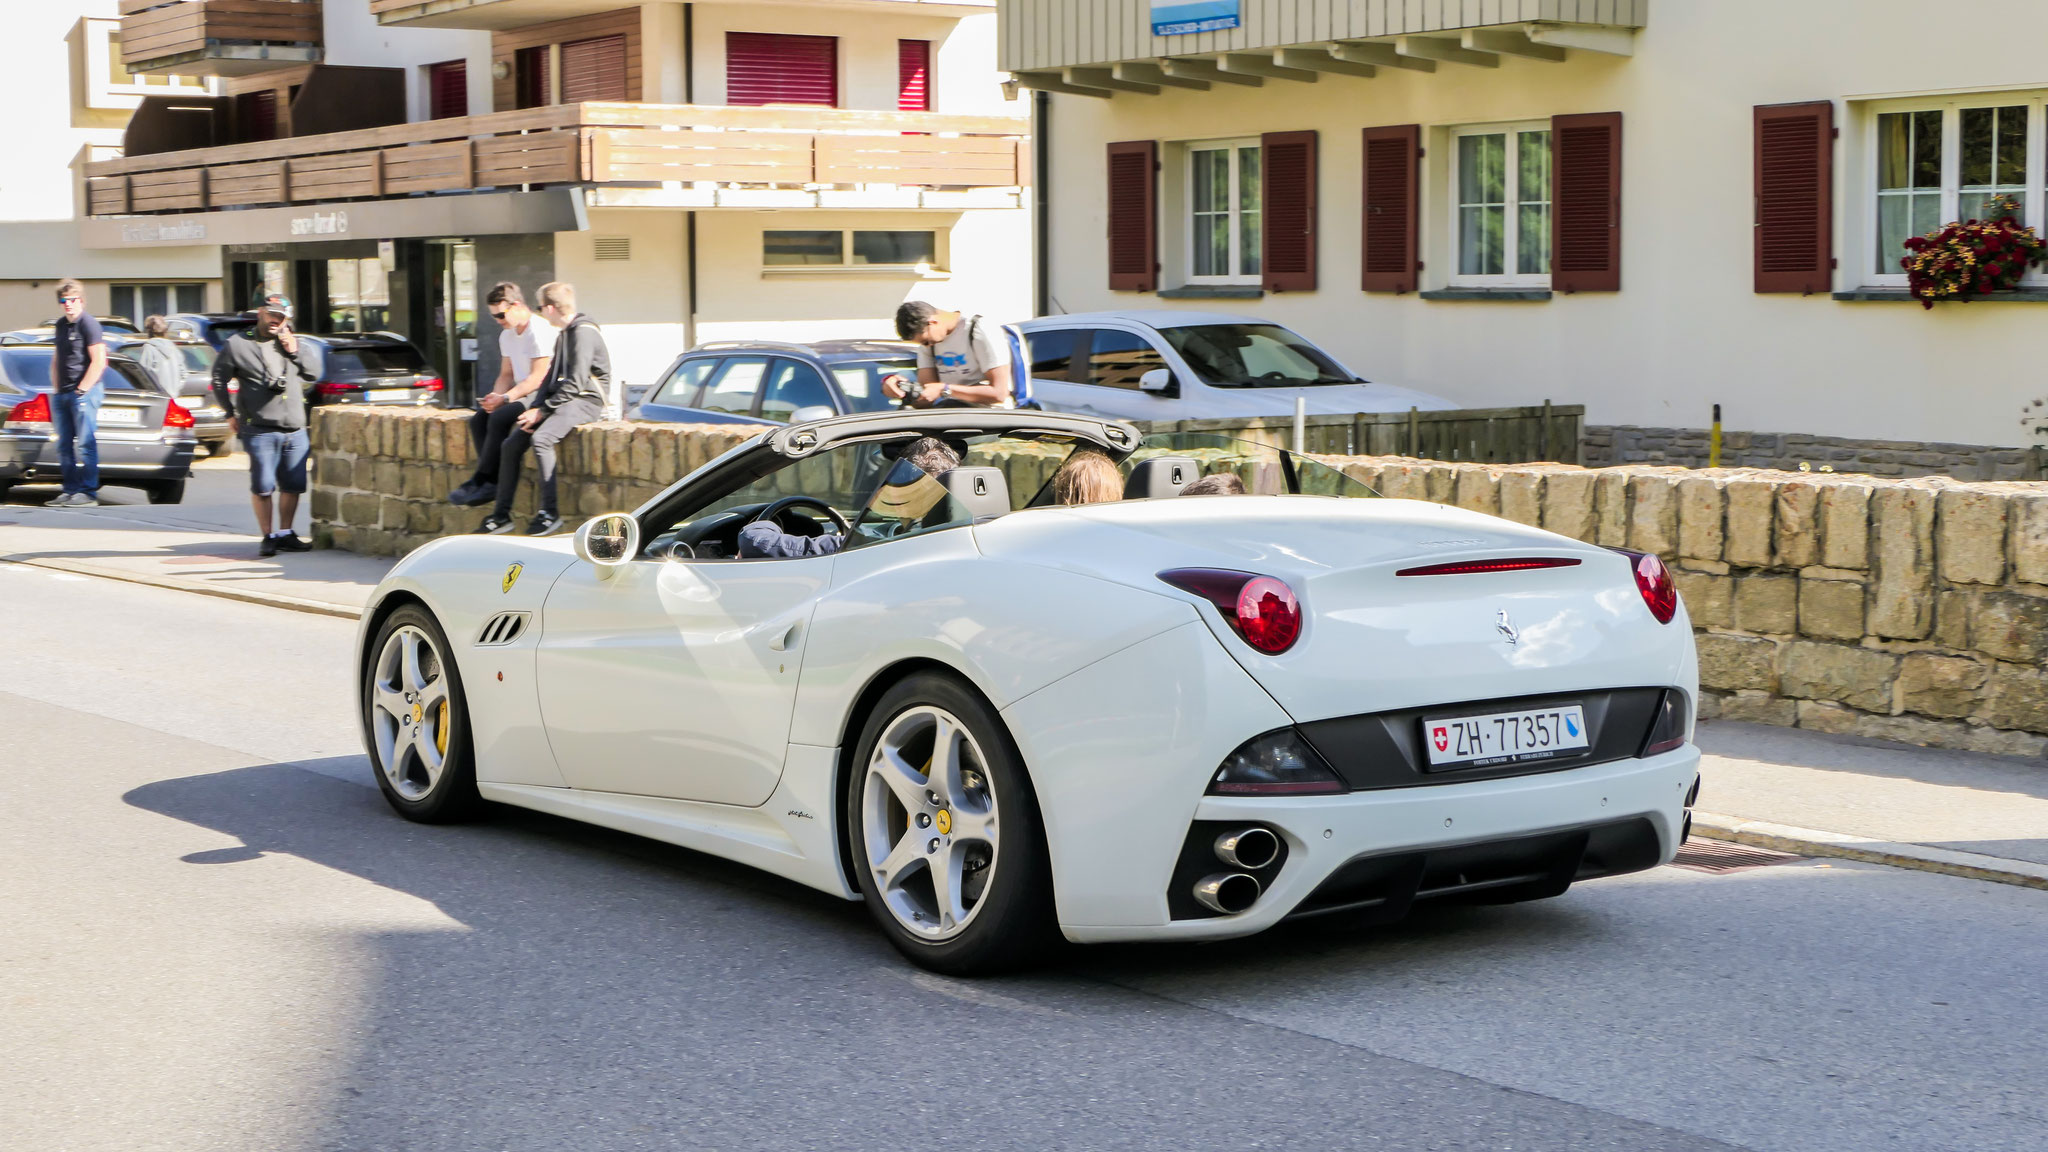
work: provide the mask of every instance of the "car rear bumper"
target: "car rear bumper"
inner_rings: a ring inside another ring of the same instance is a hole
[[[132,436],[101,436],[97,439],[99,472],[105,482],[176,480],[189,476],[198,441],[189,431],[178,434],[168,433]],[[55,435],[0,429],[0,480],[15,482],[57,481],[61,476]]]

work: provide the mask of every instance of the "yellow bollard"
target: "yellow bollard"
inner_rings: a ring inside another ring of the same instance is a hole
[[[1717,403],[1712,406],[1712,422],[1710,436],[1708,467],[1713,468],[1721,467],[1722,441],[1722,425],[1721,406]]]

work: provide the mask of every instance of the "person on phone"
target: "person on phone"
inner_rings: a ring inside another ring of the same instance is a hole
[[[916,381],[894,373],[881,381],[882,393],[911,407],[958,406],[1009,408],[1016,406],[1011,354],[1001,325],[979,316],[967,317],[956,311],[943,311],[924,301],[909,301],[899,307],[894,322],[900,338],[918,344]]]
[[[51,361],[51,410],[56,435],[62,486],[60,495],[44,503],[50,507],[86,507],[98,505],[99,473],[96,433],[98,415],[105,391],[102,379],[106,363],[107,350],[100,322],[86,311],[83,285],[69,277],[59,282],[56,292],[62,313],[56,322],[54,336],[55,351]]]
[[[261,537],[259,555],[270,558],[280,551],[305,552],[312,546],[292,530],[301,495],[306,491],[309,444],[305,395],[320,378],[318,356],[291,331],[293,304],[285,294],[271,293],[260,297],[252,308],[256,319],[252,329],[229,338],[216,359],[211,383],[216,400],[229,414],[229,431],[238,436],[250,462],[252,504]]]

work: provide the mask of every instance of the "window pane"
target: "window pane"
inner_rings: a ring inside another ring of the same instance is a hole
[[[1878,116],[1878,161],[1880,189],[1894,189],[1907,187],[1910,173],[1911,139],[1911,118],[1908,114],[1888,113]]]
[[[1197,214],[1192,221],[1192,274],[1198,276],[1215,276],[1228,274],[1228,217],[1226,213]]]
[[[1996,180],[1999,185],[2020,185],[2025,183],[2026,149],[2029,109],[2024,106],[1999,108],[1997,124],[1997,159]]]
[[[881,411],[896,406],[880,390],[880,379],[894,373],[914,380],[916,373],[915,359],[901,359],[833,365],[832,372],[851,411],[858,412]]]
[[[1131,333],[1112,330],[1095,330],[1091,349],[1091,383],[1100,386],[1136,390],[1139,378],[1146,371],[1166,367],[1163,355],[1143,338]]]
[[[1914,164],[1913,187],[1937,189],[1941,188],[1942,114],[1938,111],[1913,112]]]
[[[821,406],[836,411],[829,388],[819,374],[809,365],[787,360],[778,360],[761,405],[761,416],[769,420],[789,421],[800,408]]]
[[[936,233],[931,231],[857,231],[853,233],[852,255],[854,264],[892,264],[903,265],[936,263]]]
[[[178,311],[195,313],[204,312],[204,284],[185,284],[177,286],[177,300],[176,307]]]
[[[1504,258],[1507,182],[1505,133],[1458,136],[1459,238],[1459,273],[1465,275],[1499,275],[1505,273]]]
[[[1034,378],[1063,381],[1068,379],[1069,365],[1078,334],[1077,330],[1050,330],[1030,333],[1026,340],[1030,362],[1030,376]]]
[[[696,392],[711,369],[720,362],[714,357],[683,361],[667,378],[656,392],[652,400],[656,404],[686,407],[692,406]]]
[[[731,414],[747,414],[751,412],[754,399],[767,366],[767,359],[759,357],[742,357],[728,360],[726,369],[720,375],[700,405],[703,409]]]
[[[1461,205],[1505,203],[1505,134],[1485,135],[1468,135],[1459,137],[1459,184]]]
[[[842,233],[836,230],[826,231],[764,231],[763,236],[763,263],[767,266],[810,265],[836,265],[844,262]]]
[[[1994,147],[1994,131],[1997,109],[1964,109],[1961,114],[1961,158],[1960,183],[1964,186],[1983,186],[1992,183]]]
[[[359,317],[363,331],[382,331],[390,328],[388,283],[380,259],[366,258],[359,261],[358,278],[360,299]]]
[[[1191,209],[1198,214],[1226,209],[1228,201],[1228,153],[1218,149],[1204,149],[1191,152]]]
[[[1503,207],[1471,207],[1460,209],[1460,273],[1466,275],[1500,275],[1503,270],[1503,231],[1505,211]]]
[[[350,259],[327,260],[328,318],[328,332],[354,332],[360,330],[357,325],[358,282],[357,275],[359,268],[358,261]]]
[[[1550,134],[1547,130],[1517,133],[1517,176],[1516,195],[1519,206],[1516,235],[1516,272],[1525,275],[1547,275],[1550,270]]]
[[[1517,239],[1517,272],[1526,275],[1547,275],[1550,271],[1549,205],[1545,204],[1525,204],[1519,208]]]
[[[1259,147],[1246,147],[1238,149],[1239,167],[1239,182],[1237,200],[1240,214],[1239,225],[1239,258],[1238,275],[1257,276],[1262,268],[1262,156]]]
[[[119,316],[126,316],[139,321],[135,308],[136,290],[133,286],[117,285],[111,288],[108,313]]]

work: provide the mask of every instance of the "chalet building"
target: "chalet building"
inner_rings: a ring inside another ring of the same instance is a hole
[[[1268,316],[1325,343],[1362,374],[1438,393],[1470,406],[1583,401],[1591,424],[1699,428],[1718,402],[1729,428],[1868,439],[2021,446],[2037,438],[2020,424],[2021,407],[2048,393],[2048,374],[2037,370],[2048,283],[2037,269],[2019,290],[1925,311],[1906,293],[1903,241],[1949,221],[1980,215],[1994,193],[2018,198],[2027,224],[2048,233],[2048,66],[2035,48],[2048,34],[2048,6],[2018,0],[1801,0],[1221,0],[999,0],[1001,66],[1038,93],[1046,310],[1193,308]]]
[[[895,306],[916,297],[1017,317],[1030,307],[1027,106],[998,84],[993,0],[752,0],[730,3],[498,0],[120,0],[127,69],[212,77],[213,93],[147,98],[128,125],[121,155],[83,165],[87,242],[117,252],[202,243],[219,247],[232,301],[275,287],[297,297],[304,330],[397,331],[412,337],[452,379],[489,381],[497,371],[496,334],[480,298],[493,281],[577,283],[580,306],[602,322],[624,381],[648,385],[689,344],[720,338],[808,339],[889,335]]]

